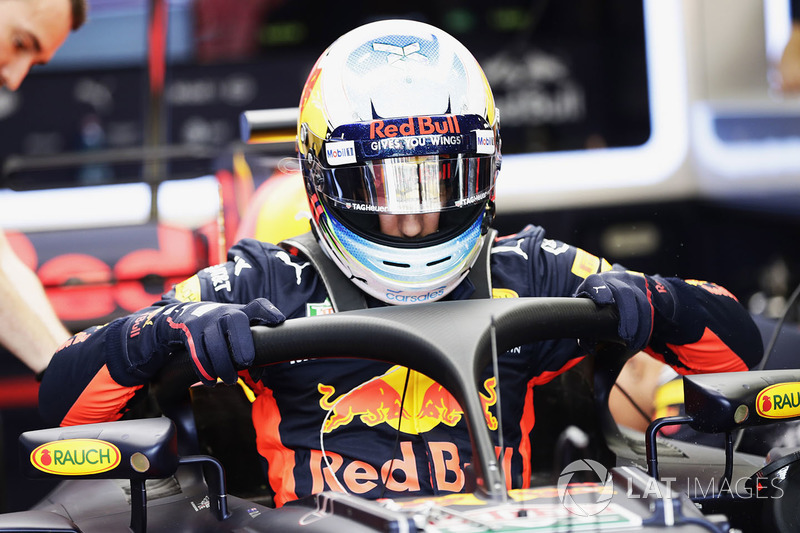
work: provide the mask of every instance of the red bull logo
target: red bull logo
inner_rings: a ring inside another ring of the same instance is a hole
[[[450,115],[435,117],[426,116],[416,117],[411,117],[401,120],[376,120],[370,123],[370,130],[369,139],[375,139],[391,138],[399,136],[408,136],[442,134],[454,134],[461,133],[458,121],[454,116]]]
[[[365,425],[372,426],[392,420],[397,421],[400,416],[400,394],[382,379],[378,378],[364,384],[341,396],[334,403],[329,400],[335,392],[334,387],[322,384],[318,384],[318,391],[323,395],[319,402],[321,408],[332,413],[325,422],[324,432],[328,433],[339,427],[350,423],[357,415]]]
[[[399,366],[394,366],[385,373],[339,395],[332,385],[318,384],[320,407],[329,413],[322,428],[324,433],[329,433],[358,419],[367,426],[375,426],[382,423],[408,434],[417,434],[430,431],[441,423],[453,427],[461,420],[464,413],[457,401],[440,385],[426,376]],[[465,464],[456,443],[425,440],[429,470],[418,472],[418,459],[410,441],[400,441],[400,457],[387,460],[382,464],[348,459],[333,451],[311,450],[309,461],[313,494],[325,490],[343,491],[364,494],[384,484],[387,489],[396,492],[414,492],[419,490],[421,476],[428,478],[438,490],[445,492],[459,492],[464,488],[466,480]],[[487,425],[494,431],[498,426],[497,420],[490,410],[497,400],[495,377],[484,381],[480,399]],[[511,464],[513,449],[495,447],[495,451],[504,468],[507,488],[511,487]],[[409,373],[405,401],[401,401],[407,373]],[[280,493],[276,495],[276,501],[283,501],[284,495]]]
[[[395,366],[381,376],[364,383],[332,400],[336,392],[332,385],[318,384],[318,390],[322,396],[319,401],[320,408],[330,412],[323,429],[327,433],[352,422],[357,416],[362,423],[372,427],[384,423],[407,434],[417,434],[430,431],[441,423],[453,428],[463,417],[463,409],[448,391],[427,376],[411,371],[406,392],[405,404],[401,413],[401,400],[407,369]],[[497,430],[497,420],[489,408],[497,403],[496,381],[493,376],[483,383],[485,391],[479,394],[488,428]]]

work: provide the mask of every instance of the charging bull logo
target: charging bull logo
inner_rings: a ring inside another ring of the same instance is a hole
[[[95,439],[66,439],[46,443],[34,449],[30,456],[31,464],[37,469],[47,473],[61,475],[89,475],[108,471],[113,469],[121,463],[121,453],[116,446],[108,442]]]
[[[357,417],[366,425],[373,426],[384,423],[405,433],[414,434],[428,432],[441,423],[453,428],[463,417],[463,409],[448,391],[428,377],[413,371],[409,377],[404,405],[401,412],[402,395],[407,369],[395,366],[381,376],[368,381],[333,400],[336,391],[333,386],[318,384],[318,390],[322,396],[319,401],[320,408],[329,412],[323,430],[327,433],[350,423]],[[497,403],[496,381],[493,376],[483,383],[485,391],[479,394],[488,428],[497,430],[497,421],[489,408]]]
[[[800,416],[800,382],[792,382],[778,384],[767,387],[760,392],[756,399],[756,408],[759,415],[764,418],[775,419],[791,418]]]

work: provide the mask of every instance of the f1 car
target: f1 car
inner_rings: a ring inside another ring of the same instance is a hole
[[[196,454],[196,425],[187,401],[189,387],[198,380],[187,358],[178,357],[162,372],[154,392],[164,416],[27,432],[20,437],[20,460],[28,476],[64,478],[51,494],[28,511],[0,515],[0,531],[108,532],[113,531],[346,531],[350,532],[605,531],[797,531],[800,523],[800,449],[775,449],[767,457],[733,452],[735,432],[800,418],[800,369],[684,376],[686,415],[655,420],[644,434],[616,426],[608,409],[608,394],[627,356],[616,344],[616,312],[580,298],[524,298],[431,303],[351,311],[289,320],[278,327],[253,326],[257,366],[309,357],[364,357],[402,365],[425,374],[448,389],[462,407],[470,428],[473,462],[467,492],[427,497],[368,500],[349,493],[326,491],[273,508],[261,501],[228,493],[225,464],[210,455]],[[561,469],[556,481],[526,489],[508,489],[482,410],[476,381],[482,370],[495,363],[497,355],[522,344],[556,338],[596,339],[611,348],[593,357],[595,417],[602,436],[601,445],[565,465],[566,449],[580,450],[580,432],[570,428],[559,441],[553,466]],[[724,434],[726,446],[720,448],[667,439],[658,433],[662,427],[685,423],[697,431]]]

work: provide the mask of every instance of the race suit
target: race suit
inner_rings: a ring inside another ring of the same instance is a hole
[[[470,442],[463,413],[450,394],[428,378],[412,371],[405,393],[399,441],[396,445],[400,400],[406,378],[406,369],[387,364],[354,359],[314,360],[311,353],[307,359],[267,367],[256,384],[245,371],[240,373],[257,395],[252,409],[259,453],[268,461],[268,475],[277,505],[324,490],[345,490],[368,497],[454,493],[465,488],[465,465],[471,462]],[[676,305],[673,319],[656,316],[651,341],[646,351],[683,374],[745,370],[755,365],[761,355],[761,340],[748,314],[729,292],[716,284],[652,276],[672,293]],[[125,324],[155,309],[150,308],[100,327],[91,328],[70,339],[54,356],[40,389],[40,409],[48,423],[70,425],[120,419],[135,399],[145,394],[147,384],[130,371],[120,354]],[[257,297],[266,297],[289,318],[333,312],[325,286],[311,264],[277,246],[247,238],[230,249],[226,263],[204,269],[168,292],[158,306],[184,301],[246,303]],[[531,454],[529,435],[534,425],[533,390],[579,363],[586,354],[575,339],[542,342],[513,349],[499,356],[504,450],[496,450],[506,473],[508,487],[526,487],[530,484]],[[568,244],[545,238],[544,229],[530,225],[517,234],[497,239],[491,251],[490,266],[493,298],[572,296],[587,275],[612,269],[608,262]],[[497,443],[496,389],[489,369],[481,381],[481,400],[485,417]],[[467,299],[475,289],[467,279],[444,299]],[[369,306],[385,305],[368,297]]]

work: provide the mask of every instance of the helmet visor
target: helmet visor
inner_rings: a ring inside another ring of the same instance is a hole
[[[367,161],[359,165],[324,169],[317,189],[332,205],[340,209],[365,213],[408,214],[439,212],[455,208],[462,208],[481,203],[491,196],[494,183],[495,156],[467,156],[459,155],[448,155],[405,156]]]

